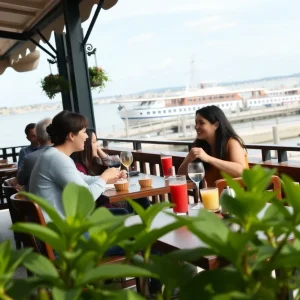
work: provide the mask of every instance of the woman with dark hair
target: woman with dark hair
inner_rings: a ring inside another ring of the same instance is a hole
[[[83,115],[67,111],[62,111],[53,118],[52,123],[46,129],[51,138],[51,142],[53,143],[53,147],[49,147],[44,150],[35,164],[30,178],[29,191],[34,194],[42,197],[48,200],[64,218],[64,211],[61,198],[64,187],[71,182],[84,186],[89,189],[95,200],[104,192],[106,183],[113,183],[126,176],[125,172],[121,172],[116,168],[111,168],[102,173],[101,176],[89,176],[83,174],[77,170],[73,160],[69,157],[72,153],[83,150],[85,142],[88,136],[86,134],[87,120]],[[45,213],[45,219],[47,223],[50,219]]]
[[[208,186],[213,186],[215,181],[222,178],[220,171],[222,171],[234,177],[239,177],[245,168],[249,168],[248,164],[247,153],[242,140],[234,130],[223,112],[219,107],[214,105],[204,107],[196,111],[195,124],[195,129],[197,133],[197,137],[192,146],[192,148],[187,156],[179,168],[178,174],[187,174],[188,163],[198,160],[203,162],[205,169],[205,179]]]
[[[83,173],[89,175],[93,175],[93,176],[101,174],[106,168],[109,162],[112,158],[104,152],[98,147],[97,137],[95,131],[92,129],[87,129],[86,133],[88,137],[85,143],[84,150],[80,152],[72,153],[71,158],[73,159],[78,170]],[[138,203],[145,209],[149,207],[151,202],[146,198],[141,198],[134,200]],[[134,212],[132,208],[125,200],[122,206],[130,212]],[[104,204],[103,199],[99,199],[99,203]],[[107,202],[104,206],[108,206]]]

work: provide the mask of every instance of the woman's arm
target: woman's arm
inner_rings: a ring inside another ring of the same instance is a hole
[[[240,177],[244,169],[248,168],[245,157],[245,150],[238,141],[234,139],[230,139],[228,145],[229,161],[223,160],[209,155],[201,148],[195,148],[195,155],[203,161],[210,164],[220,170],[234,177]]]
[[[109,159],[109,155],[104,152],[104,151],[99,148],[98,148],[97,152],[98,156],[99,157],[103,160]]]
[[[188,164],[193,161],[192,157],[191,157],[190,153],[189,153],[184,160],[180,166],[177,173],[179,174],[177,175],[188,175]]]

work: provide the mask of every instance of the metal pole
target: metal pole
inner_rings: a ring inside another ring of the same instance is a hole
[[[124,105],[125,113],[125,126],[126,136],[128,139],[129,135],[129,130],[128,117],[128,113],[126,105]]]

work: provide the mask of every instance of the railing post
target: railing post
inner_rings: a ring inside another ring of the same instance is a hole
[[[13,147],[12,150],[12,154],[13,162],[16,162],[17,161],[16,154],[16,148]]]
[[[7,159],[7,150],[5,147],[3,150],[3,159]]]
[[[288,151],[283,151],[279,150],[277,151],[278,155],[278,161],[279,163],[283,162],[287,162],[288,161],[287,152]]]
[[[271,152],[270,150],[266,150],[262,149],[262,161],[266,161],[271,160]]]
[[[142,146],[141,142],[133,142],[133,150],[142,150]]]
[[[103,141],[103,146],[104,148],[108,147],[108,141],[104,140]]]

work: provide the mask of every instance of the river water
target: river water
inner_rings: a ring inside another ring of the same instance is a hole
[[[24,133],[24,129],[27,124],[33,122],[37,122],[42,119],[48,117],[53,117],[60,111],[56,111],[44,111],[32,112],[21,114],[8,115],[0,117],[0,133],[1,137],[0,148],[4,147],[24,145],[29,144]],[[98,137],[111,137],[116,136],[125,131],[124,123],[118,115],[118,104],[109,103],[111,104],[99,104],[94,106],[94,111],[97,129]],[[300,123],[300,115],[294,115],[292,116],[282,117],[257,121],[234,124],[233,127],[239,132],[268,127],[272,130],[272,125],[278,124],[285,124],[289,123],[293,124]],[[300,142],[300,138],[297,137],[281,141],[280,144],[290,146],[295,146]]]

